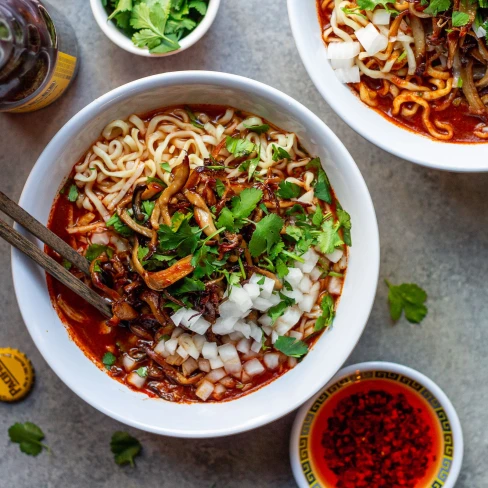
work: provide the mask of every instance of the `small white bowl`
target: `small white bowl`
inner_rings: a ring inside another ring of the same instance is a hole
[[[290,442],[290,459],[293,472],[299,488],[303,488],[327,486],[316,469],[311,458],[309,436],[313,430],[314,420],[322,406],[338,391],[357,381],[373,379],[390,380],[419,393],[438,420],[439,429],[442,434],[444,450],[436,480],[432,480],[432,484],[421,488],[454,488],[461,469],[464,449],[462,428],[457,414],[452,404],[446,395],[437,384],[421,373],[409,367],[394,363],[376,361],[361,363],[349,366],[339,371],[331,380],[326,387],[300,409],[294,422]]]
[[[436,141],[427,137],[396,125],[361,101],[348,86],[340,82],[331,67],[327,58],[317,11],[316,0],[288,0],[288,14],[295,42],[304,65],[319,92],[338,116],[342,118],[351,128],[375,145],[399,157],[418,164],[432,168],[460,172],[488,172],[488,143],[453,143]]]
[[[352,215],[352,244],[347,275],[333,328],[321,336],[308,355],[293,369],[263,388],[239,399],[221,403],[178,404],[152,398],[132,390],[110,377],[89,360],[72,340],[51,304],[43,271],[17,250],[12,251],[12,266],[15,290],[22,316],[34,342],[47,362],[66,385],[95,408],[128,425],[159,434],[181,437],[216,437],[242,432],[271,422],[297,408],[326,384],[349,356],[365,327],[375,296],[379,270],[379,238],[374,208],[365,182],[353,160],[341,142],[321,120],[305,107],[280,91],[250,79],[229,74],[200,71],[188,71],[162,74],[138,80],[120,87],[94,101],[73,117],[55,136],[40,156],[25,185],[19,204],[40,221],[46,224],[54,197],[74,165],[97,138],[107,123],[118,118],[124,119],[134,113],[142,114],[168,106],[191,104],[206,104],[229,105],[261,116],[287,131],[295,132],[303,145],[310,153],[320,157],[342,206]],[[35,239],[27,236],[38,245]]]
[[[190,34],[179,41],[181,47],[177,50],[166,53],[150,53],[148,49],[135,46],[130,38],[125,35],[121,30],[119,30],[113,21],[109,21],[107,13],[100,0],[90,0],[91,9],[97,23],[106,36],[116,45],[128,52],[142,56],[149,57],[164,57],[179,53],[189,48],[201,39],[209,29],[213,22],[217,14],[220,4],[220,0],[210,0],[208,6],[206,14],[202,20]]]

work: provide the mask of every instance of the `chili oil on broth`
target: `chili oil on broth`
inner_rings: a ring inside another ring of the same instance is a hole
[[[146,184],[155,199],[174,176],[162,168],[166,163],[173,169],[184,163],[187,153],[192,172],[203,165],[225,165],[225,170],[205,170],[201,173],[207,178],[202,195],[215,190],[216,180],[223,181],[230,188],[229,195],[238,195],[245,189],[255,185],[239,167],[245,158],[236,158],[226,150],[226,136],[247,137],[260,150],[261,158],[256,170],[264,178],[274,180],[274,186],[285,180],[300,184],[304,193],[309,193],[318,170],[304,168],[311,158],[304,150],[294,134],[288,134],[260,118],[228,107],[201,105],[189,107],[173,107],[148,113],[140,117],[132,116],[126,121],[114,121],[105,128],[100,138],[74,168],[67,183],[54,202],[48,226],[82,255],[94,244],[108,246],[125,265],[128,285],[140,279],[133,269],[131,238],[127,239],[106,225],[124,199],[133,200],[135,186]],[[182,386],[167,378],[158,364],[144,354],[144,348],[154,348],[161,337],[174,333],[174,329],[147,319],[152,326],[138,330],[137,336],[125,321],[106,321],[96,310],[48,275],[48,287],[53,304],[75,342],[89,358],[115,378],[133,389],[172,401],[186,402],[201,401],[197,394],[197,384]],[[312,310],[303,314],[291,330],[311,347],[321,334],[314,331],[315,320],[321,315],[320,302],[328,294],[337,308],[347,267],[347,246],[343,245],[342,257],[334,264],[320,254],[322,270],[326,266],[338,276],[317,277],[314,282],[318,288]],[[215,383],[227,385],[207,401],[222,401],[234,399],[266,385],[296,365],[297,360],[273,349],[271,335],[262,334],[267,352],[279,355],[278,367],[265,368],[260,374],[246,377],[244,382],[229,374]],[[126,355],[137,358],[137,369],[144,368],[149,377],[141,387],[130,383],[134,370],[123,366]],[[335,194],[331,188],[331,205],[315,198],[312,204],[303,204],[302,208],[316,208],[316,203],[335,220],[337,215]],[[271,143],[287,149],[293,160],[272,160],[273,149]],[[270,129],[265,134],[253,133],[243,127],[243,121],[252,126],[268,124]],[[237,344],[238,340],[225,335],[218,338],[210,328],[206,336],[223,343]],[[257,358],[263,363],[265,351],[239,355],[241,363]],[[190,206],[181,197],[172,209],[173,214]],[[108,352],[118,359],[109,368],[101,362]],[[93,287],[92,281],[75,268],[72,273]],[[71,189],[76,182],[78,194],[75,202],[69,202]],[[129,155],[142,150],[132,167]],[[136,301],[138,307],[143,309],[145,318],[152,310]],[[268,213],[276,203],[265,201]],[[163,144],[175,132],[174,143]],[[197,123],[193,125],[191,119],[195,113],[199,115]],[[296,202],[285,202],[287,211]],[[54,251],[48,250],[51,255],[61,261]],[[152,144],[152,151],[148,151],[146,143]],[[166,316],[174,312],[166,309]]]
[[[400,72],[407,62],[406,57],[401,61],[402,67],[394,63],[390,73],[399,74],[400,81],[410,81],[429,93],[433,100],[423,100],[420,91],[402,89],[385,79],[374,79],[361,72],[360,83],[348,83],[352,91],[367,105],[388,120],[398,126],[438,141],[458,143],[482,143],[488,141],[488,61],[483,79],[475,79],[475,85],[487,80],[478,90],[484,107],[473,112],[463,93],[461,78],[445,66],[446,62],[435,52],[427,53],[421,60],[417,60],[419,69],[412,75]],[[325,46],[330,42],[342,40],[331,32],[331,17],[338,3],[333,0],[317,0],[317,12]],[[422,18],[422,13],[416,10],[419,16],[412,14],[413,6],[409,7],[409,1],[392,3],[392,8],[398,9],[404,17],[404,21],[415,17],[417,26],[421,23],[426,34],[428,29],[426,22],[432,20]],[[372,63],[370,69],[377,70],[379,61],[372,57],[365,57],[365,64]],[[353,35],[354,29],[346,25],[341,24],[339,29],[348,35]],[[357,8],[356,2],[340,3],[345,8]],[[479,45],[480,52],[485,53],[488,60],[488,45]],[[364,23],[359,17],[348,15],[354,20],[362,27]],[[440,90],[448,93],[438,98],[435,92]],[[412,35],[412,27],[408,25],[407,34]],[[395,47],[392,54],[399,53],[400,49]],[[372,20],[368,12],[362,12],[368,14],[368,21]],[[410,8],[409,13],[404,12]]]

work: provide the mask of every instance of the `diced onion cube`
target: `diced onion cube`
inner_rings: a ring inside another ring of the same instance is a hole
[[[197,389],[195,393],[201,400],[206,401],[214,391],[214,385],[210,382],[206,380],[204,380]]]
[[[353,66],[352,68],[336,69],[334,72],[339,80],[343,83],[360,83],[360,71],[358,66]]]
[[[198,334],[203,335],[207,332],[211,325],[207,320],[200,316],[198,319],[189,326],[189,329]]]
[[[189,309],[183,308],[181,308],[175,312],[171,317],[172,320],[175,325],[175,326],[179,326],[183,317],[185,316],[188,310]]]
[[[378,32],[378,31],[372,23],[368,23],[366,27],[356,30],[355,34],[357,38],[363,47],[370,56],[373,56],[379,52],[383,51],[388,45],[388,38]]]
[[[272,302],[264,298],[258,297],[253,302],[253,308],[259,311],[264,312],[266,311],[273,306]]]
[[[241,313],[253,307],[252,301],[249,295],[245,289],[237,286],[233,286],[230,293],[229,298],[230,301],[237,305],[241,312]]]
[[[299,262],[296,262],[296,266],[301,269],[303,273],[310,273],[317,263],[319,258],[319,256],[316,251],[312,247],[300,257],[305,261],[303,263]]]
[[[262,342],[258,341],[253,341],[253,343],[251,347],[251,350],[257,353],[261,350],[262,346]]]
[[[243,286],[244,289],[248,294],[252,301],[260,295],[260,288],[258,284],[250,283],[248,283]]]
[[[272,333],[273,329],[269,326],[262,326],[262,329],[264,333],[268,336]]]
[[[238,331],[233,331],[235,332],[231,332],[228,336],[231,341],[238,341],[243,338],[243,334],[242,333]],[[236,324],[234,327],[235,327],[238,325]]]
[[[327,59],[351,59],[355,57],[359,54],[360,50],[360,44],[357,42],[330,42],[327,48]]]
[[[225,367],[224,366],[224,362],[220,359],[222,358],[216,357],[218,358],[213,358],[209,359],[211,369],[217,369]]]
[[[308,275],[305,275],[302,279],[299,284],[299,290],[303,293],[308,293],[310,290],[312,286],[312,283]]]
[[[343,279],[338,277],[331,277],[329,281],[327,289],[330,294],[335,295],[340,295],[342,290],[343,283]]]
[[[165,358],[169,356],[170,354],[168,350],[166,349],[165,344],[165,340],[160,340],[154,349],[154,352]]]
[[[181,324],[186,327],[189,328],[198,321],[201,316],[201,314],[194,310],[190,309],[186,311],[186,313],[181,320]]]
[[[122,361],[123,366],[127,373],[131,371],[136,367],[137,363],[134,359],[127,354],[124,354]]]
[[[210,363],[208,359],[199,359],[198,362],[198,368],[202,371],[207,373],[211,371]]]
[[[218,318],[215,323],[212,327],[212,331],[216,334],[220,335],[224,335],[230,333],[233,329],[234,326],[239,319],[239,316],[235,316],[231,317],[224,317],[226,318],[220,317]]]
[[[171,339],[165,342],[165,346],[168,351],[171,354],[169,355],[175,354],[176,349],[178,346],[178,339],[174,338],[175,339]]]
[[[335,249],[332,253],[324,255],[331,261],[331,262],[336,263],[340,260],[343,254],[343,250],[341,249]]]
[[[298,340],[301,340],[303,338],[303,334],[297,331],[292,330],[292,331],[289,332],[289,336],[294,338]]]
[[[218,368],[220,369],[215,369],[208,374],[206,375],[204,379],[213,383],[215,383],[219,381],[226,376],[226,371],[222,368]]]
[[[173,339],[177,338],[186,331],[182,328],[178,327],[174,329],[171,335],[171,339]]]
[[[303,272],[300,270],[302,269],[290,267],[289,270],[288,274],[286,275],[285,279],[293,288],[297,287],[303,277]]]
[[[224,366],[225,370],[227,373],[235,376],[239,375],[242,369],[242,366],[240,358],[238,356],[234,358],[225,362],[224,361]]]
[[[376,25],[389,25],[390,21],[391,13],[384,9],[377,9],[373,12],[372,22]]]
[[[245,338],[249,338],[251,334],[251,326],[243,321],[239,321],[234,325],[234,330],[235,330],[241,333]]]
[[[201,352],[206,341],[206,339],[204,335],[195,334],[192,338],[196,348],[201,354]]]
[[[213,342],[205,342],[202,348],[202,354],[205,359],[214,359],[218,357],[218,353],[217,344]]]
[[[315,282],[319,279],[323,272],[318,266],[314,267],[310,274],[310,277],[313,282]]]
[[[302,301],[298,302],[298,306],[301,311],[307,313],[311,312],[316,300],[315,296],[308,294],[303,296]]]
[[[262,329],[255,324],[251,322],[250,324],[251,330],[251,336],[255,341],[260,342],[262,341],[262,338],[263,334]]]
[[[220,318],[236,317],[238,318],[241,316],[242,312],[240,308],[236,307],[235,303],[229,300],[228,300],[224,302],[219,306],[219,312]]]
[[[267,368],[273,370],[273,369],[277,369],[279,366],[279,357],[280,357],[278,353],[266,353],[263,358],[263,360]]]
[[[195,360],[199,358],[200,354],[193,341],[192,337],[188,334],[182,334],[178,339],[178,343],[179,343],[181,347],[183,347],[188,354],[195,359]]]
[[[313,204],[314,192],[313,190],[309,190],[309,191],[305,193],[296,200],[299,201],[299,202]]]
[[[236,347],[237,351],[247,354],[249,352],[251,344],[251,340],[247,338],[242,338],[238,343]]]
[[[180,346],[176,349],[176,353],[181,357],[184,359],[188,358],[189,356],[188,352],[181,346]]]
[[[263,275],[262,275],[255,273],[250,277],[249,282],[249,283],[253,284],[257,284],[263,279]],[[261,286],[260,284],[259,286]]]
[[[333,69],[344,69],[351,68],[353,67],[355,63],[353,58],[349,59],[331,59],[330,62]]]
[[[225,365],[225,363],[233,359],[238,358],[238,354],[236,349],[234,345],[229,343],[218,347],[218,349],[219,355]]]
[[[187,376],[191,375],[198,367],[198,363],[197,362],[193,357],[190,357],[186,359],[182,365],[183,375]]]
[[[294,299],[296,303],[299,303],[303,298],[303,294],[300,290],[296,289],[291,290],[293,291],[283,290],[281,293],[286,296]]]
[[[271,326],[273,323],[272,318],[267,315],[263,315],[258,319],[258,323],[264,327],[265,326]]]
[[[254,358],[246,362],[243,367],[246,373],[251,377],[261,374],[266,370],[258,359]]]
[[[133,372],[128,375],[128,376],[126,381],[131,385],[139,389],[143,387],[145,383],[147,378],[145,377],[141,377],[137,372]]]
[[[271,296],[274,289],[275,283],[276,282],[272,279],[267,277],[264,278],[264,283],[262,286],[262,291],[261,289],[260,295],[262,298],[269,299]]]

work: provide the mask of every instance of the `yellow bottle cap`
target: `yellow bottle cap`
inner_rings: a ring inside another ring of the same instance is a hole
[[[13,402],[22,399],[28,394],[32,387],[34,380],[34,369],[29,359],[21,352],[15,349],[9,348],[0,348],[0,401],[9,402]]]

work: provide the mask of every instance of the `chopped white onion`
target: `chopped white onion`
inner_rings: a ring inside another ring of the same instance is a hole
[[[360,71],[358,66],[354,66],[350,68],[340,69],[336,69],[334,72],[341,83],[360,83]]]
[[[224,367],[224,364],[220,357],[216,357],[218,358],[213,358],[209,359],[211,369],[216,370],[214,369],[219,369]]]
[[[196,391],[195,393],[201,400],[206,401],[214,391],[214,385],[210,382],[206,380],[204,380],[199,386]]]
[[[263,275],[262,275],[255,273],[250,277],[249,282],[251,284],[257,284],[263,279]],[[257,285],[260,286],[262,285]]]
[[[262,326],[262,329],[264,333],[268,336],[272,333],[273,329],[269,326]]]
[[[187,359],[189,356],[189,354],[186,349],[181,346],[179,346],[176,350],[176,354],[177,354],[184,359]]]
[[[175,312],[171,317],[171,319],[175,325],[176,326],[178,327],[180,324],[182,319],[186,314],[188,310],[189,309],[183,308],[181,308]]]
[[[192,337],[188,334],[183,334],[178,338],[178,342],[183,349],[192,357],[196,360],[200,357],[200,353],[194,343]]]
[[[225,363],[233,359],[238,358],[238,354],[236,349],[235,346],[229,343],[218,347],[218,349],[219,355],[225,365]]]
[[[229,342],[233,342],[238,341],[243,338],[243,334],[242,333],[238,331],[233,331],[235,332],[231,332],[228,336],[230,340]],[[235,327],[238,325],[236,324],[234,327]]]
[[[222,384],[216,384],[213,393],[214,398],[218,400],[222,399],[223,397],[223,396],[227,390]]]
[[[245,289],[237,286],[233,286],[230,291],[229,300],[235,304],[239,308],[241,313],[242,313],[251,308],[252,308],[252,301],[249,295]]]
[[[274,330],[273,329],[271,336],[271,340],[272,344],[274,344],[278,338],[279,337],[278,333]]]
[[[175,354],[176,350],[176,349],[178,346],[178,340],[176,337],[165,342],[165,346],[170,355]]]
[[[255,358],[250,360],[245,363],[243,367],[246,373],[251,377],[261,374],[265,371],[265,369],[259,360]]]
[[[341,249],[335,249],[332,253],[328,254],[325,255],[330,262],[336,263],[340,260],[343,254],[343,250]]]
[[[355,35],[363,47],[370,56],[373,56],[379,52],[383,51],[388,45],[388,38],[378,32],[378,31],[372,23],[368,23],[368,25],[355,31]]]
[[[242,338],[238,343],[236,347],[237,351],[241,352],[245,354],[249,352],[251,344],[251,340],[247,338]]]
[[[376,25],[389,25],[390,21],[391,13],[384,9],[376,9],[373,13],[372,22]]]
[[[244,289],[248,294],[252,301],[260,295],[260,288],[258,284],[250,283],[248,283],[243,286]]]
[[[215,383],[219,381],[227,375],[225,371],[222,367],[218,369],[215,369],[206,375],[204,379],[213,383]]]
[[[234,325],[234,330],[235,330],[241,333],[245,338],[249,338],[251,334],[251,326],[243,321],[239,321]]]
[[[182,328],[178,327],[174,329],[172,333],[171,338],[172,339],[178,338],[181,334],[185,332],[186,331]]]
[[[360,50],[360,44],[357,42],[330,42],[327,48],[327,58],[332,60],[335,59],[351,59],[355,57],[359,54]]]
[[[303,297],[301,301],[297,302],[299,309],[303,312],[307,313],[311,312],[316,300],[316,298],[314,295],[306,294],[307,295],[303,295]]]
[[[198,363],[197,362],[193,357],[189,357],[183,362],[182,367],[183,373],[186,377],[187,376],[191,375],[198,367]]]
[[[131,371],[136,367],[137,363],[134,359],[127,354],[125,354],[123,355],[122,364],[123,366],[127,373]]]
[[[127,380],[126,381],[131,385],[139,389],[143,387],[145,383],[147,378],[146,377],[142,377],[136,372],[132,372],[127,376]]]
[[[263,334],[262,329],[252,322],[249,324],[251,328],[251,336],[255,341],[260,342],[262,341],[262,338]]]
[[[101,233],[95,233],[90,237],[90,241],[94,244],[108,245],[109,241],[109,235],[106,231]]]
[[[225,370],[228,374],[233,375],[238,377],[240,375],[242,368],[242,366],[240,358],[238,356],[234,358],[225,362],[224,361],[224,366]]]
[[[165,358],[169,356],[171,354],[170,353],[166,348],[165,344],[165,340],[160,340],[154,349],[154,352]]]
[[[303,294],[300,290],[296,289],[291,290],[293,291],[283,290],[281,293],[286,296],[295,300],[296,303],[299,303],[303,298]]]
[[[305,193],[300,197],[296,200],[303,203],[307,203],[311,204],[313,203],[314,193],[313,189]]]
[[[342,290],[343,283],[343,279],[338,277],[331,277],[329,281],[328,286],[327,288],[329,293],[335,295],[340,295]]]
[[[274,289],[275,283],[273,279],[266,277],[264,279],[264,283],[265,284],[261,285],[262,289],[260,293],[260,296],[265,299],[269,299],[271,296]]]
[[[296,288],[302,279],[303,277],[303,272],[300,270],[302,269],[290,267],[285,279],[292,287]]]
[[[353,58],[349,59],[331,59],[330,62],[333,69],[346,69],[351,68],[353,67],[355,63]]]
[[[253,302],[253,308],[259,311],[264,312],[266,311],[273,306],[273,302],[264,298],[258,297]]]
[[[202,349],[202,354],[205,359],[214,359],[218,357],[218,353],[217,344],[214,342],[205,342]]]
[[[318,266],[314,267],[310,274],[310,276],[311,280],[315,282],[319,279],[323,272]]]
[[[191,329],[192,325],[196,323],[202,315],[195,310],[189,309],[182,318],[181,320],[181,324],[186,327]]]
[[[227,334],[232,331],[234,326],[239,319],[238,315],[231,317],[224,317],[226,318],[221,317],[217,319],[215,323],[212,327],[212,331],[216,334],[223,335]]]
[[[285,310],[284,314],[278,318],[275,324],[274,329],[279,336],[285,335],[288,331],[292,329],[301,318],[302,313],[296,305],[295,305]]]
[[[238,307],[236,307],[235,303],[230,301],[229,299],[221,304],[219,308],[219,312],[220,318],[237,317],[237,318],[241,317],[242,313],[241,309]]]
[[[263,326],[263,329],[266,325],[266,327],[270,327],[273,323],[272,318],[267,315],[263,315],[258,319],[258,323]]]
[[[200,316],[198,319],[189,326],[189,329],[198,334],[203,335],[207,332],[211,325],[207,320]]]
[[[278,353],[266,353],[263,358],[263,360],[265,364],[268,369],[277,369],[279,366],[279,357],[280,357]]]
[[[292,330],[292,331],[289,332],[289,336],[294,338],[298,340],[301,340],[303,338],[303,334],[297,331]]]
[[[288,365],[290,368],[294,368],[297,364],[297,359],[293,357],[288,357]]]
[[[280,298],[279,294],[273,294],[266,300],[269,300],[272,304],[273,306],[278,304],[281,302],[281,298]]]
[[[206,341],[206,339],[204,335],[195,334],[192,338],[195,345],[198,351],[201,353],[204,345]]]
[[[261,350],[262,346],[262,342],[260,341],[253,341],[251,348],[252,351],[257,353]]]
[[[301,292],[305,294],[309,292],[312,286],[312,283],[308,275],[305,275],[300,282],[298,287]]]
[[[207,373],[211,371],[210,363],[208,359],[199,359],[198,362],[198,368],[202,371]]]

